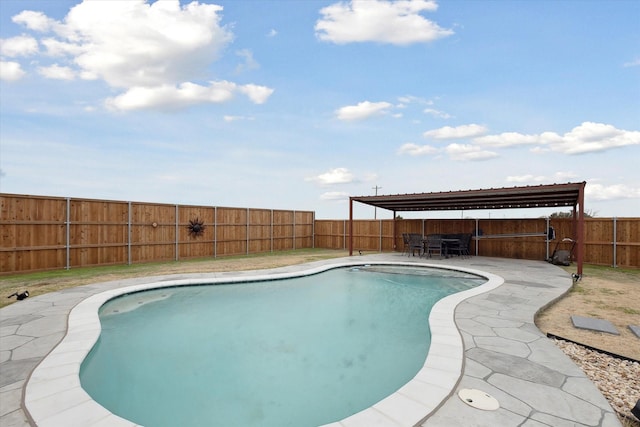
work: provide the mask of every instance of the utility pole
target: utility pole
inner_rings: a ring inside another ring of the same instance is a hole
[[[375,194],[377,197],[378,193],[378,189],[380,189],[383,187],[376,185],[376,186],[371,188],[375,190]],[[374,219],[377,219],[377,209],[374,205]]]

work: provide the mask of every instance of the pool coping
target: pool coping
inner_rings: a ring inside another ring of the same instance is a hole
[[[425,427],[448,427],[455,425],[482,427],[489,425],[568,426],[621,427],[620,422],[612,408],[596,387],[576,365],[536,327],[534,320],[537,313],[570,291],[572,283],[571,275],[561,268],[543,261],[510,259],[490,257],[470,257],[446,259],[411,257],[396,252],[374,254],[317,261],[265,270],[199,273],[182,273],[169,276],[141,277],[98,282],[32,297],[0,309],[0,425],[7,427],[25,427],[37,425],[29,417],[25,405],[26,382],[36,367],[65,336],[70,311],[81,301],[103,291],[144,283],[188,278],[199,281],[203,278],[255,277],[265,275],[271,278],[282,272],[296,272],[314,267],[346,261],[358,264],[373,261],[389,264],[401,259],[405,262],[455,269],[470,268],[502,277],[505,282],[493,290],[468,298],[457,305],[454,315],[455,324],[463,340],[464,362],[463,371],[452,393],[419,425]],[[500,408],[492,412],[473,408],[462,401],[456,393],[467,388],[475,388],[492,394],[500,403]],[[337,423],[340,427],[408,426],[384,417],[381,425],[348,418]],[[100,421],[102,415],[96,414],[97,420],[93,425],[109,425]],[[56,376],[64,376],[64,371],[59,371]],[[130,421],[121,425],[136,425]],[[57,424],[37,424],[43,426]]]
[[[429,319],[431,330],[431,345],[423,367],[411,380],[395,392],[370,407],[342,420],[324,426],[331,427],[350,425],[416,425],[430,415],[453,391],[463,371],[464,349],[462,338],[454,322],[454,310],[459,303],[468,298],[494,289],[504,282],[502,278],[493,274],[463,267],[452,268],[434,264],[417,264],[408,262],[376,261],[354,261],[336,262],[300,271],[240,277],[197,278],[155,281],[104,291],[86,298],[73,308],[69,315],[67,333],[60,343],[45,357],[32,373],[26,384],[24,402],[31,419],[38,425],[131,426],[136,424],[112,413],[91,398],[81,385],[79,375],[81,364],[99,337],[101,329],[98,314],[99,308],[108,301],[119,296],[151,289],[196,285],[235,284],[259,281],[284,279],[311,275],[337,268],[370,265],[388,265],[446,269],[475,275],[488,279],[481,285],[446,297],[438,301],[432,309]]]

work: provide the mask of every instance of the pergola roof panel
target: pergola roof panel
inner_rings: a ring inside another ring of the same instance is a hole
[[[511,209],[524,208],[576,206],[579,200],[579,196],[586,182],[573,183],[489,189],[391,195],[369,196],[353,196],[351,200],[377,207],[394,211],[472,210],[477,209]]]

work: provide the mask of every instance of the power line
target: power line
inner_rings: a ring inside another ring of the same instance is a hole
[[[376,185],[376,186],[371,188],[375,190],[375,194],[377,197],[378,193],[378,189],[380,189],[383,187]],[[374,205],[374,219],[377,219],[377,209]]]

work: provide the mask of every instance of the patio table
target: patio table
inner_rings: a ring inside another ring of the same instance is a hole
[[[461,240],[458,238],[439,238],[438,240],[441,242],[442,252],[445,258],[448,258],[448,250],[449,246],[453,246],[455,243],[460,244]],[[423,248],[423,253],[426,255],[428,252],[428,248],[427,246],[430,239],[426,238],[422,238]]]
[[[459,245],[461,243],[461,239],[457,238],[442,238],[441,240],[443,248],[444,256],[445,258],[449,258],[448,252],[449,248],[457,244]]]

